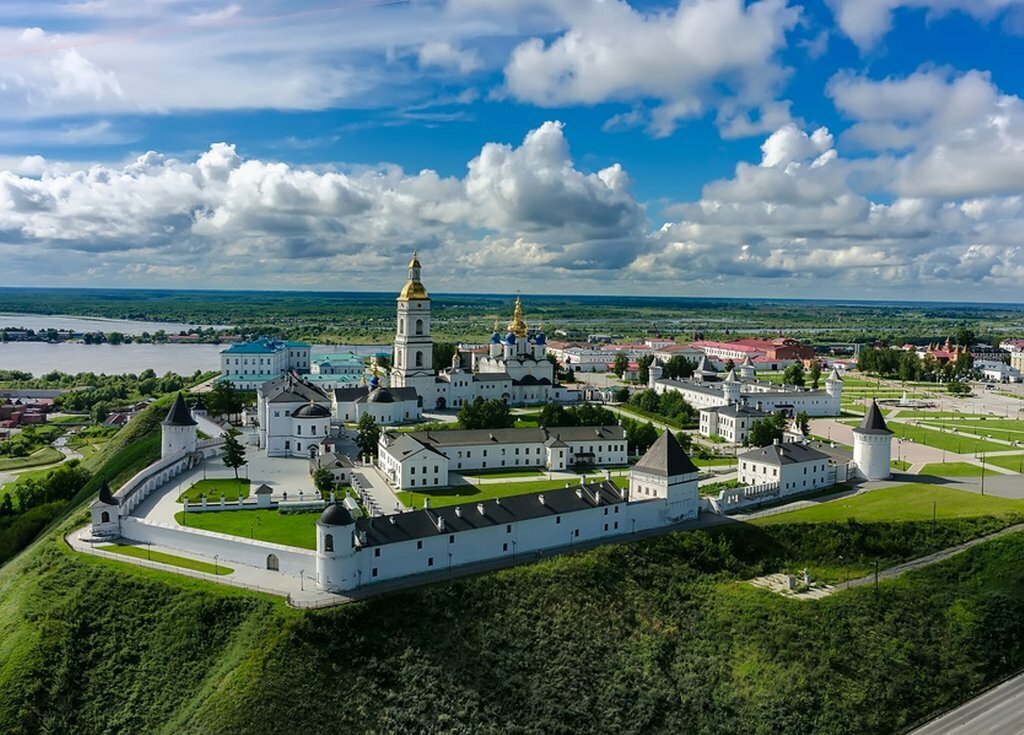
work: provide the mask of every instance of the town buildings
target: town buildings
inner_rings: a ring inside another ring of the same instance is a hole
[[[263,383],[289,372],[306,373],[310,371],[310,356],[311,346],[303,342],[291,342],[262,337],[251,342],[233,344],[221,352],[221,379],[229,381],[238,390],[255,390]]]

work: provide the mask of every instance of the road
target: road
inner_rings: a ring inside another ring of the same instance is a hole
[[[1024,673],[990,690],[942,716],[911,732],[910,735],[1021,735],[1024,731]]]

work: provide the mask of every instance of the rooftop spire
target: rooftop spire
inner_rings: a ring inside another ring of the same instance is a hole
[[[414,252],[408,266],[408,280],[397,299],[401,301],[430,300],[427,292],[420,279],[421,273],[421,265],[416,250]]]

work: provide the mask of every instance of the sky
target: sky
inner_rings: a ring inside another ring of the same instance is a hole
[[[633,0],[362,0],[303,2],[279,0],[5,0],[0,7],[0,285],[360,291],[401,289],[410,253],[418,250],[428,288],[437,292],[650,295],[1024,302],[1024,0]]]

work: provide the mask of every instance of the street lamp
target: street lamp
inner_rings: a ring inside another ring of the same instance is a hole
[[[215,574],[216,576],[219,572],[218,565],[219,556],[215,554],[214,557],[215,565],[214,563],[215,569]]]
[[[304,569],[300,569],[300,591],[304,591]]]

